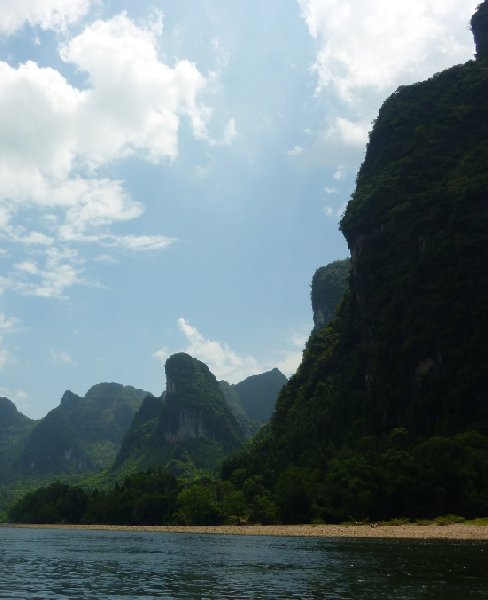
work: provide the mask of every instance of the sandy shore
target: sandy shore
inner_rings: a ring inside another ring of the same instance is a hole
[[[436,525],[420,525],[408,524],[391,526],[347,525],[296,525],[278,526],[274,525],[266,526],[256,525],[234,526],[124,526],[98,525],[5,525],[9,527],[63,529],[111,531],[148,532],[159,533],[180,533],[234,535],[287,536],[298,537],[340,537],[363,538],[397,538],[422,539],[475,540],[488,540],[488,526],[479,526],[466,524]]]

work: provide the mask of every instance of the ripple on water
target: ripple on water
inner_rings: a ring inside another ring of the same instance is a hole
[[[100,598],[223,599],[257,600],[271,598],[330,599],[338,600],[359,598],[419,600],[473,598],[488,598],[487,543],[483,542],[433,542],[398,540],[368,540],[169,534],[1,528],[0,533],[0,598],[17,599],[87,598],[91,600]]]

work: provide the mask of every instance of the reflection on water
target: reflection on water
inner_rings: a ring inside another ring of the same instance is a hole
[[[0,599],[100,598],[237,599],[298,598],[303,599],[355,599],[458,600],[466,598],[488,598],[488,544],[484,542],[463,542],[254,537],[181,534],[83,531],[0,528]]]

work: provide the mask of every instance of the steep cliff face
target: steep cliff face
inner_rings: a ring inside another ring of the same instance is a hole
[[[363,164],[357,178],[357,186],[340,225],[351,250],[352,268],[349,287],[336,319],[311,335],[299,370],[280,395],[272,422],[257,442],[225,465],[224,476],[240,468],[266,476],[272,486],[294,465],[315,470],[314,502],[324,505],[323,517],[367,516],[453,512],[475,513],[488,510],[488,403],[485,376],[488,359],[488,122],[487,1],[483,2],[473,19],[478,59],[447,70],[422,83],[401,88],[385,102],[374,125]]]
[[[225,402],[222,392],[216,379],[205,364],[184,353],[172,355],[166,362],[165,369],[167,380],[167,395],[159,425],[155,432],[155,437],[160,436],[171,444],[179,444],[189,440],[204,440],[212,442],[218,442],[226,453],[234,450],[242,444],[243,440],[242,434],[228,406]]]
[[[488,6],[485,1],[479,5],[477,10],[471,20],[471,28],[474,36],[476,48],[476,55],[478,59],[482,59],[488,57]]]
[[[311,296],[314,325],[314,329],[317,330],[325,326],[334,318],[336,311],[348,288],[351,265],[350,259],[346,259],[335,261],[318,269],[313,276],[311,287]]]
[[[215,468],[225,456],[239,448],[244,443],[244,437],[224,397],[218,382],[205,364],[184,353],[171,355],[165,366],[167,389],[158,409],[156,400],[146,400],[130,429],[122,445],[122,450],[116,461],[115,469],[142,468],[154,465],[166,465],[169,461],[174,460],[175,453],[187,455],[196,467],[207,468]],[[147,414],[142,413],[148,402],[155,409]]]

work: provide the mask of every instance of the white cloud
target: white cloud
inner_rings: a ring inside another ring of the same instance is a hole
[[[164,364],[167,359],[170,355],[171,354],[168,348],[164,347],[159,350],[155,352],[154,352],[152,356],[162,363]]]
[[[288,150],[286,154],[287,154],[288,157],[295,157],[303,153],[304,150],[302,146],[298,145],[295,145],[292,149]]]
[[[177,135],[180,117],[185,116],[191,120],[195,137],[206,138],[206,123],[210,115],[208,108],[197,102],[197,97],[205,89],[206,79],[193,64],[186,60],[179,60],[173,69],[158,59],[156,29],[150,26],[144,29],[139,27],[123,13],[107,21],[96,21],[60,49],[62,58],[88,74],[91,87],[85,91],[79,117],[82,129],[78,131],[76,140],[78,153],[93,165],[99,165],[120,156],[130,154],[137,150],[143,151],[147,159],[157,162],[164,157],[175,158],[178,153]]]
[[[61,59],[87,75],[87,87],[75,87],[56,70],[40,66],[32,61],[14,67],[0,61],[0,239],[6,242],[49,248],[62,243],[94,243],[138,252],[164,249],[175,240],[163,235],[115,235],[109,228],[116,222],[134,220],[144,212],[144,206],[129,196],[123,182],[98,176],[98,168],[121,158],[136,154],[152,163],[174,159],[178,154],[178,132],[181,119],[188,119],[193,129],[194,137],[214,144],[207,134],[207,124],[212,112],[198,100],[208,82],[191,61],[180,60],[170,67],[158,57],[158,38],[162,30],[162,19],[158,13],[147,26],[138,26],[123,13],[106,21],[97,20],[60,47]],[[81,282],[75,268],[68,268],[60,286],[54,283],[38,286],[19,283],[17,287],[27,293],[57,297],[65,287]],[[237,132],[232,118],[226,126],[221,144],[230,144]],[[27,210],[34,226],[31,231],[18,224]],[[84,13],[81,8],[89,3],[73,3],[71,16]],[[67,6],[67,4],[39,2],[41,7]]]
[[[329,127],[325,133],[325,137],[332,138],[335,142],[339,141],[348,146],[363,148],[368,140],[368,133],[370,129],[370,123],[353,122],[345,118],[339,117],[335,117],[333,122]]]
[[[281,352],[282,357],[276,364],[277,368],[288,377],[289,377],[295,373],[302,360],[303,350],[308,338],[308,333],[298,332],[292,332],[288,340],[293,347],[293,349],[285,350]]]
[[[101,254],[103,255],[98,255],[94,260],[97,262],[110,265],[117,264],[118,264],[118,261],[113,257],[107,254]]]
[[[50,298],[57,298],[62,299],[66,298],[65,290],[73,285],[87,283],[80,277],[82,270],[81,266],[83,262],[77,251],[67,248],[60,249],[53,247],[47,249],[44,256],[44,262],[41,267],[36,261],[24,261],[15,265],[16,275],[3,278],[1,282],[4,287],[20,291],[22,294]]]
[[[363,154],[370,124],[375,117],[381,104],[398,86],[422,80],[446,68],[472,58],[474,51],[473,39],[468,26],[472,14],[479,0],[411,0],[407,2],[383,0],[297,0],[310,34],[316,41],[316,58],[311,70],[317,81],[316,92],[327,104],[326,118],[311,147],[310,155],[322,164],[330,165],[331,160],[342,161],[351,167],[351,173],[356,172]]]
[[[323,190],[327,195],[336,194],[338,193],[336,188],[334,187],[327,186],[323,188]]]
[[[205,134],[200,137],[206,138],[210,146],[230,146],[237,135],[238,134],[235,119],[231,118],[227,123],[224,129],[223,136],[221,139],[211,139]]]
[[[289,350],[285,351],[282,351],[282,358],[276,363],[276,367],[284,374],[289,377],[295,374],[302,360],[303,350]]]
[[[342,99],[351,102],[363,88],[372,88],[384,91],[395,87],[402,82],[414,82],[450,65],[465,61],[473,52],[472,38],[468,30],[469,19],[480,0],[467,0],[461,3],[456,0],[411,0],[407,3],[388,0],[374,0],[367,2],[360,0],[297,0],[312,37],[317,40],[318,52],[314,70],[317,76],[319,90],[332,87]]]
[[[38,26],[42,29],[64,30],[68,25],[77,21],[87,13],[93,0],[2,0],[1,4],[0,19],[0,33],[5,34],[12,34],[21,29],[28,23],[32,26]]]
[[[60,363],[66,365],[72,365],[74,364],[73,360],[69,354],[67,352],[63,351],[56,351],[52,350],[50,354],[51,356],[51,360],[56,363]]]
[[[346,175],[346,169],[344,165],[339,165],[338,167],[337,165],[335,172],[333,173],[333,177],[336,181],[340,181],[344,179]]]
[[[186,340],[186,344],[177,351],[185,352],[205,363],[218,380],[225,380],[231,383],[237,383],[252,375],[265,372],[275,367],[279,368],[285,375],[290,376],[295,372],[302,359],[302,352],[308,336],[301,333],[293,333],[288,341],[292,348],[279,352],[280,358],[276,361],[259,362],[254,356],[240,354],[231,349],[227,343],[205,338],[196,327],[192,326],[186,319],[181,317],[176,321]],[[165,346],[159,350],[154,352],[152,356],[163,363],[173,352]]]
[[[322,212],[326,217],[331,218],[339,219],[343,216],[347,203],[343,203],[340,207],[327,205],[322,208]]]
[[[225,128],[224,132],[223,145],[231,145],[232,142],[237,135],[237,129],[235,119],[231,118],[228,122]]]
[[[81,164],[93,168],[140,150],[146,159],[157,162],[164,158],[175,158],[178,153],[178,127],[181,116],[189,118],[196,137],[205,138],[209,109],[196,101],[207,81],[192,63],[180,59],[173,69],[161,62],[157,54],[157,42],[153,28],[140,29],[123,13],[107,21],[96,21],[61,48],[62,59],[88,75],[89,86],[86,90],[74,87],[57,71],[28,62],[16,68],[0,61],[0,115],[2,196],[15,199],[38,196],[33,192],[40,184],[42,197],[48,184],[64,182]],[[231,120],[226,131],[227,138],[235,134],[235,124]],[[22,183],[14,176],[22,174]]]
[[[235,352],[225,343],[207,339],[194,327],[183,318],[177,320],[178,327],[186,339],[186,345],[179,350],[185,352],[207,364],[211,372],[220,380],[224,380],[234,383],[238,382],[253,374],[259,374],[267,369],[260,365],[254,357],[250,356],[242,356]],[[167,347],[163,347],[152,355],[163,363],[170,356],[171,352]]]
[[[33,231],[20,240],[25,244],[30,245],[34,245],[49,246],[54,243],[54,238],[46,235],[40,232]]]
[[[15,317],[10,317],[6,316],[3,312],[0,312],[0,331],[7,333],[15,332],[20,326],[20,320]]]
[[[110,235],[100,239],[102,245],[113,247],[119,247],[136,252],[162,250],[174,242],[174,238],[170,238],[162,235]]]
[[[206,339],[196,328],[191,325],[183,318],[178,318],[178,326],[185,337],[187,342],[184,351],[208,365],[212,373],[216,375],[217,379],[222,379],[234,383],[239,382],[250,375],[260,373],[264,370],[255,358],[251,356],[244,356],[235,352],[225,343]]]
[[[23,403],[28,397],[27,393],[23,390],[19,389],[13,389],[1,386],[0,389],[0,396],[8,398],[15,403],[17,407]]]

